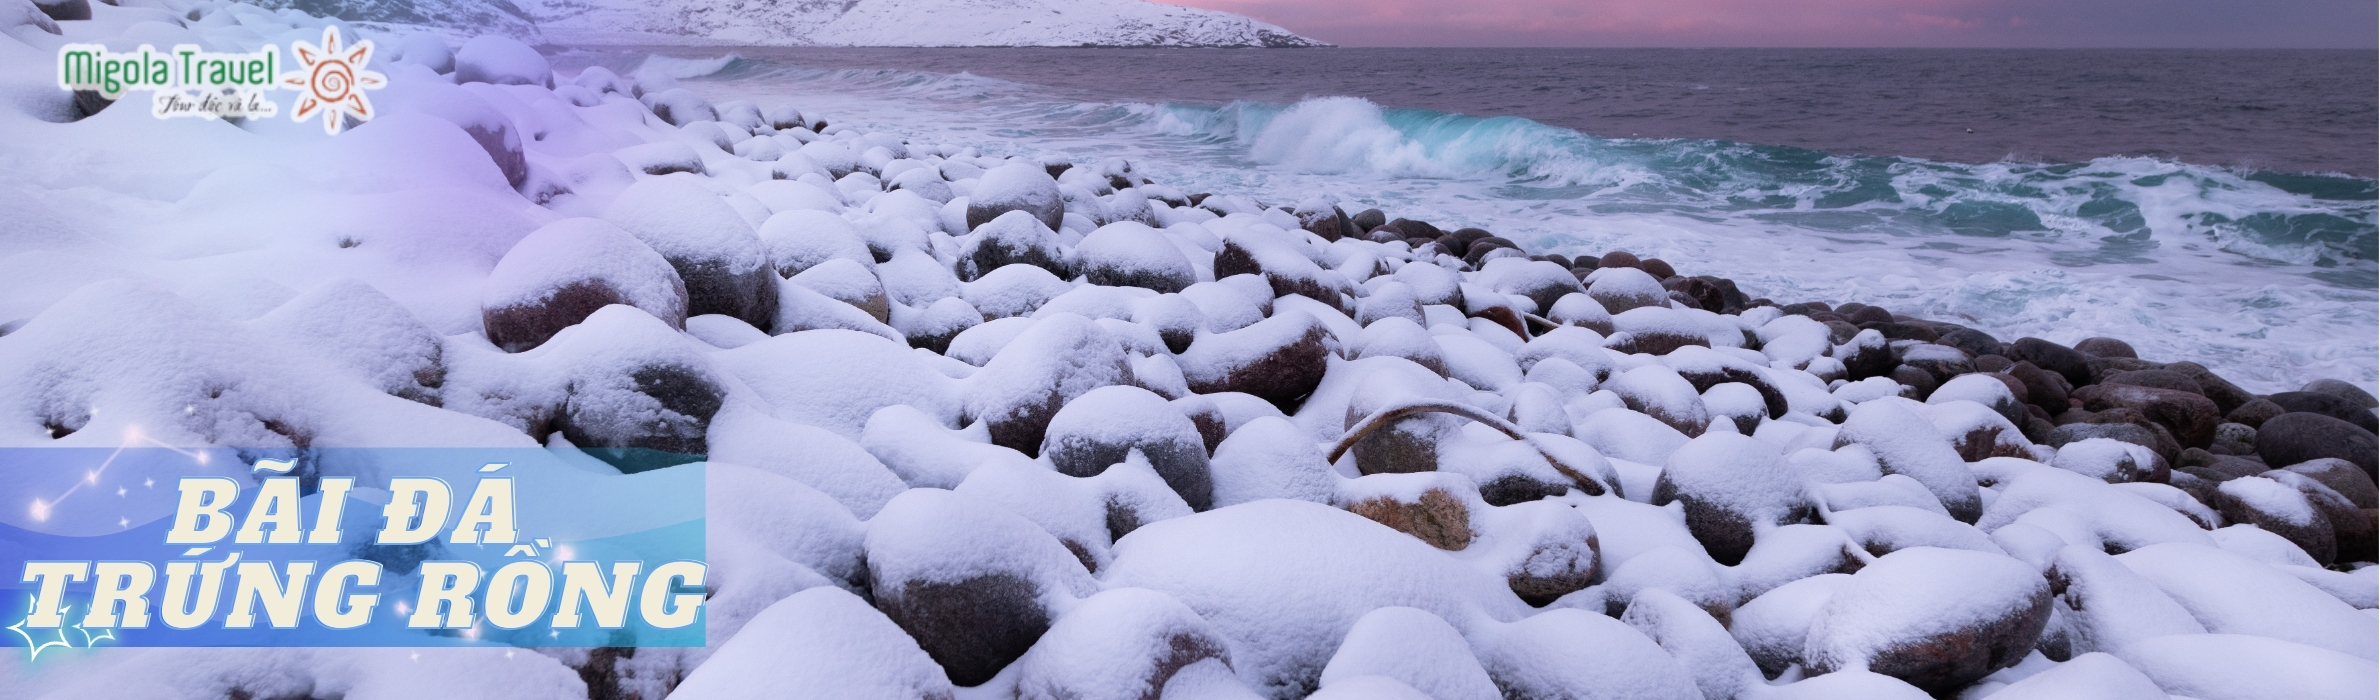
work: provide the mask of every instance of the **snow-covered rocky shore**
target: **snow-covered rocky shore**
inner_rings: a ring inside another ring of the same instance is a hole
[[[49,71],[63,42],[198,44],[231,51],[318,37],[326,20],[234,4],[131,0],[61,22],[25,0],[0,2],[0,446],[111,447],[129,440],[233,446],[570,446],[704,455],[710,489],[706,649],[96,649],[32,663],[0,653],[0,696],[35,698],[1895,698],[2372,698],[2379,650],[2372,395],[2340,381],[2259,397],[2182,358],[2139,358],[2120,340],[2007,339],[1861,304],[1759,299],[1680,260],[1535,255],[1482,229],[1453,230],[1284,192],[1258,198],[1176,191],[1124,161],[1026,162],[852,129],[793,105],[709,102],[656,76],[556,72],[518,41],[376,34],[377,116],[333,137],[311,122],[166,120],[59,91]]]

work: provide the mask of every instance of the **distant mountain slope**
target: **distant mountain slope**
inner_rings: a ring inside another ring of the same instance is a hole
[[[429,25],[467,31],[493,31],[563,44],[720,44],[796,46],[1137,46],[1304,47],[1328,46],[1276,26],[1236,14],[1136,0],[249,0],[268,7],[286,7],[353,20]]]
[[[466,33],[495,33],[511,36],[535,43],[542,43],[540,34],[529,14],[509,0],[244,0],[251,4],[268,9],[294,9],[313,15],[339,18],[352,21],[440,27]]]

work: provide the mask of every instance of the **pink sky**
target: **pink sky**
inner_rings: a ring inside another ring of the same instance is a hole
[[[2009,47],[2375,48],[2380,11],[2372,0],[1164,0],[1171,3],[1246,14],[1316,38],[1347,46],[1694,46],[1872,47],[1877,46]]]

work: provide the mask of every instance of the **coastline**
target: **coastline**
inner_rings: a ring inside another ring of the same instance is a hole
[[[516,41],[446,44],[384,37],[376,115],[333,137],[314,122],[155,120],[130,100],[62,124],[28,116],[73,97],[21,89],[0,127],[14,233],[1,242],[0,438],[13,446],[109,447],[135,432],[169,445],[635,448],[707,455],[713,494],[709,647],[617,652],[443,649],[426,665],[385,650],[314,650],[292,663],[278,650],[104,650],[42,675],[12,661],[1,676],[29,697],[70,697],[195,671],[310,692],[581,697],[598,684],[651,697],[739,697],[760,688],[811,696],[1129,695],[1173,688],[1239,697],[1416,692],[1557,697],[1616,692],[1938,692],[2021,684],[2076,688],[2103,676],[2153,688],[2235,679],[2310,692],[2368,682],[2374,639],[2371,388],[2310,376],[2255,394],[2182,356],[2143,357],[2122,339],[2011,338],[1850,299],[1762,299],[1686,260],[1604,246],[1567,256],[1481,228],[1309,191],[1196,191],[1128,158],[1016,159],[971,144],[861,128],[796,100],[711,99],[670,79],[594,67],[564,75]],[[228,42],[319,36],[323,21],[268,17],[216,32]],[[47,65],[20,42],[5,65]]]

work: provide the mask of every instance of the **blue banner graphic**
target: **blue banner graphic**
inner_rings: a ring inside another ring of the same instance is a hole
[[[60,647],[415,647],[428,646],[629,647],[701,646],[704,642],[704,488],[701,462],[628,473],[576,449],[70,449],[0,449],[0,581],[0,637],[33,655]]]

